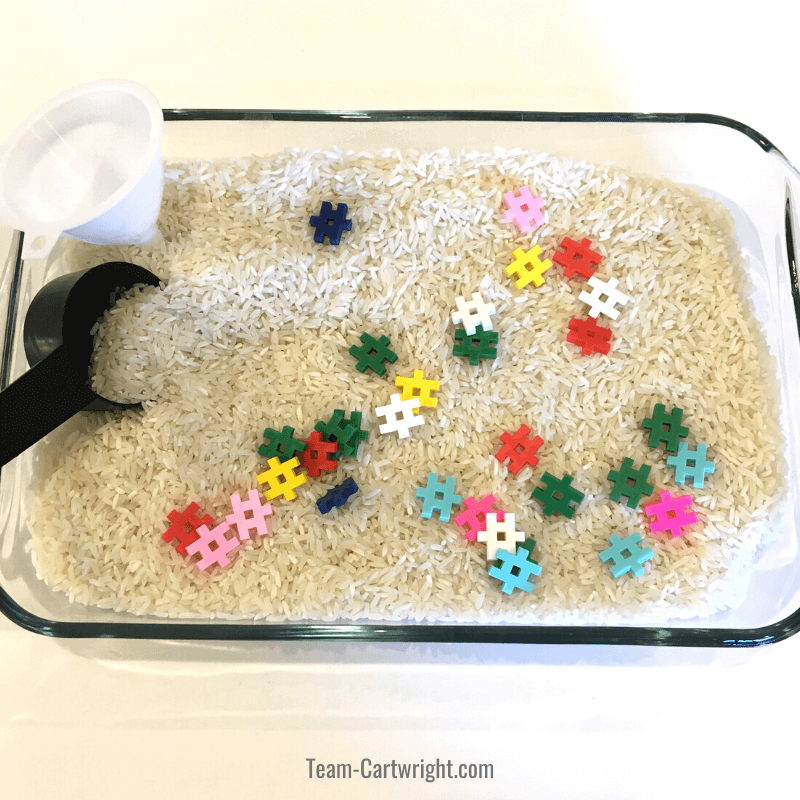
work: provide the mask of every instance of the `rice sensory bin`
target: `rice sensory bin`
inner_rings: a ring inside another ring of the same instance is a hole
[[[62,256],[69,272],[120,259],[158,273],[165,286],[140,288],[118,301],[99,326],[93,386],[104,396],[143,401],[143,412],[81,414],[37,449],[36,499],[31,525],[35,565],[42,579],[77,603],[160,617],[286,620],[416,620],[569,623],[657,622],[678,617],[705,617],[738,602],[762,541],[769,537],[785,491],[775,381],[763,335],[748,306],[745,267],[726,208],[689,187],[537,152],[498,149],[491,153],[367,153],[286,150],[276,155],[166,165],[160,246],[103,248],[70,241]]]

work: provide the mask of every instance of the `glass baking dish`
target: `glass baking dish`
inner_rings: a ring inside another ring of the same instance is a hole
[[[33,466],[29,450],[2,469],[0,480],[0,609],[13,621],[31,631],[54,636],[189,639],[344,639],[374,641],[502,642],[730,647],[763,645],[786,638],[800,629],[800,497],[800,299],[795,258],[797,227],[794,202],[800,195],[800,175],[774,145],[751,128],[730,119],[708,115],[420,111],[406,112],[328,112],[244,110],[165,110],[163,153],[165,160],[267,154],[289,147],[376,151],[388,147],[426,151],[447,147],[450,151],[521,147],[598,163],[613,163],[631,171],[690,185],[722,201],[732,214],[752,283],[752,304],[777,363],[782,429],[785,437],[789,487],[784,524],[779,535],[762,550],[743,599],[736,607],[703,619],[678,619],[656,627],[627,625],[429,624],[230,621],[178,621],[116,612],[70,603],[64,594],[53,591],[35,576],[26,523],[30,513],[29,480]],[[27,369],[22,343],[22,325],[27,307],[40,287],[55,276],[52,262],[21,262],[22,234],[0,229],[0,244],[6,243],[0,285],[0,319],[5,321],[0,379],[2,389]]]

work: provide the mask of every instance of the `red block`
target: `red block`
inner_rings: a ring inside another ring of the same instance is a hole
[[[610,341],[613,333],[610,329],[599,326],[594,318],[590,317],[584,320],[576,318],[571,319],[568,326],[570,330],[567,336],[567,342],[580,346],[584,354],[589,355],[595,352],[606,354],[610,351]]]
[[[213,520],[211,516],[207,514],[199,519],[196,514],[199,509],[197,502],[192,502],[183,512],[179,512],[174,509],[167,515],[172,524],[162,536],[164,542],[171,543],[174,539],[178,539],[177,552],[182,555],[186,555],[186,547],[196,541],[200,537],[196,530],[202,525],[210,526]]]
[[[319,477],[322,470],[333,471],[337,470],[338,462],[328,457],[338,451],[338,443],[334,441],[329,442],[324,440],[321,432],[315,431],[310,434],[309,440],[302,440],[307,442],[307,447],[299,456],[300,464],[306,469],[311,477]]]
[[[538,458],[534,455],[543,443],[543,439],[537,435],[533,440],[526,438],[531,431],[529,427],[523,424],[514,435],[504,432],[500,437],[504,445],[495,456],[501,463],[508,458],[510,462],[508,469],[514,475],[525,465],[535,466],[538,462]]]
[[[580,245],[566,236],[562,241],[560,246],[564,248],[565,252],[556,251],[551,261],[564,267],[564,277],[571,278],[576,272],[587,280],[595,273],[595,268],[602,259],[602,255],[590,249],[591,240],[584,238]]]

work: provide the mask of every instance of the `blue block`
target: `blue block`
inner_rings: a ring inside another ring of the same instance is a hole
[[[352,478],[348,478],[346,481],[330,490],[321,498],[316,503],[319,510],[322,514],[327,514],[334,508],[343,506],[348,499],[358,492],[358,486]]]
[[[328,236],[330,245],[339,245],[342,231],[350,231],[352,227],[352,221],[345,218],[349,207],[340,202],[334,212],[331,202],[323,201],[319,215],[310,217],[310,225],[315,227],[314,241],[320,244],[324,243],[325,236]]]

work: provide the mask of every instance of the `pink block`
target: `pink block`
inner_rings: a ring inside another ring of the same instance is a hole
[[[505,193],[503,197],[508,207],[504,214],[504,221],[509,222],[515,222],[522,232],[531,232],[544,223],[544,217],[542,210],[545,201],[543,197],[534,198],[528,186],[522,186],[517,196],[512,192]]]
[[[187,554],[192,555],[199,554],[201,558],[197,565],[199,569],[204,570],[216,563],[223,567],[229,564],[228,554],[241,543],[235,535],[230,539],[226,538],[225,534],[229,529],[227,522],[223,522],[211,531],[206,525],[202,525],[196,529],[200,537],[186,548]],[[216,545],[213,549],[211,545]]]
[[[269,536],[271,532],[267,518],[272,515],[273,511],[269,503],[261,504],[259,493],[255,490],[250,490],[247,501],[242,501],[238,493],[232,494],[231,499],[232,513],[226,517],[226,521],[229,526],[236,526],[238,536],[241,541],[249,540],[251,530],[258,536]]]

